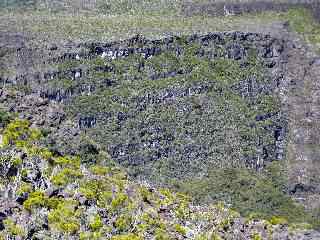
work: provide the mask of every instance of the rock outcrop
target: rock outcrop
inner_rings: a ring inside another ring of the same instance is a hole
[[[284,60],[282,54],[287,43],[267,35],[249,33],[231,32],[170,38],[150,41],[139,36],[122,42],[104,43],[88,43],[75,46],[73,53],[66,53],[61,56],[46,60],[45,64],[51,65],[51,70],[47,72],[26,73],[14,78],[2,78],[3,85],[27,89],[25,93],[62,104],[79,129],[85,131],[89,135],[98,134],[96,139],[110,154],[113,158],[127,166],[131,165],[149,169],[159,160],[185,166],[172,172],[173,176],[205,172],[209,165],[216,166],[245,166],[258,169],[264,166],[264,162],[284,158],[286,123],[285,115],[276,104],[276,94],[282,81]],[[63,138],[63,132],[57,136]]]

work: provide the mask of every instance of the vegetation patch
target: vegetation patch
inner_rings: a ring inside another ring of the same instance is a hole
[[[178,239],[182,238],[197,239],[222,239],[235,231],[234,224],[240,217],[238,213],[225,207],[223,204],[198,206],[194,206],[187,195],[175,192],[165,188],[156,189],[141,183],[133,182],[120,167],[113,166],[84,165],[73,157],[69,156],[50,156],[56,161],[49,161],[40,155],[30,155],[26,149],[21,147],[13,140],[9,145],[0,149],[1,153],[7,160],[12,153],[23,150],[25,154],[24,160],[18,170],[17,176],[25,175],[22,172],[36,161],[41,168],[42,181],[52,186],[56,185],[51,177],[60,167],[73,167],[78,166],[78,173],[85,177],[76,177],[50,190],[44,185],[39,185],[35,179],[28,183],[29,174],[24,178],[11,178],[9,182],[7,175],[1,175],[1,182],[5,181],[7,185],[6,189],[10,191],[20,185],[20,190],[12,195],[12,200],[19,199],[26,194],[26,198],[22,204],[26,211],[17,209],[2,221],[4,228],[0,236],[5,239],[11,237],[25,237],[30,233],[28,226],[35,224],[38,228],[32,233],[35,237],[48,234],[52,237],[57,238],[102,239],[143,239],[148,236],[158,239]],[[281,224],[286,227],[281,217],[274,217],[270,220],[272,228],[276,228]],[[242,174],[239,179],[241,183],[236,186],[241,186],[250,176]],[[248,237],[253,235],[251,227],[243,233]],[[30,132],[30,124],[25,122],[24,132]],[[38,141],[33,141],[29,146],[36,148]],[[267,229],[266,222],[260,221],[264,227],[255,230]],[[234,179],[231,183],[237,183],[238,179]],[[13,129],[10,122],[7,127]],[[251,176],[257,182],[257,176]],[[292,228],[292,233],[299,230]],[[17,119],[12,122],[17,125]],[[269,169],[272,173],[275,167]],[[32,167],[29,171],[35,171]],[[73,177],[71,173],[67,177]],[[1,213],[2,219],[5,214]],[[48,218],[48,222],[43,220]]]
[[[288,224],[288,222],[295,223],[303,222],[316,223],[311,214],[307,214],[302,206],[294,202],[286,192],[286,186],[287,182],[285,170],[282,163],[277,162],[273,162],[267,166],[266,169],[259,173],[245,169],[219,169],[211,170],[207,176],[197,180],[192,179],[182,182],[174,183],[178,190],[186,193],[192,195],[197,202],[214,202],[221,201],[230,204],[232,208],[238,210],[242,216],[267,219],[272,224]]]

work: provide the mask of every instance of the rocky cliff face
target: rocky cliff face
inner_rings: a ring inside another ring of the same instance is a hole
[[[115,160],[126,166],[131,166],[144,175],[160,174],[160,169],[165,175],[180,176],[204,174],[209,167],[230,166],[236,167],[245,166],[257,169],[263,167],[265,161],[282,160],[285,154],[286,117],[277,100],[277,93],[281,87],[285,62],[284,51],[288,43],[270,36],[250,33],[232,32],[234,33],[216,33],[200,36],[175,37],[156,41],[147,40],[140,37],[121,42],[109,43],[90,43],[76,46],[69,52],[57,57],[47,59],[43,63],[51,71],[28,73],[12,78],[1,77],[1,84],[7,88],[25,89],[24,95],[37,96],[47,101],[61,104],[68,119],[72,120],[75,125],[77,134],[83,133],[94,138]],[[63,128],[50,136],[67,138]],[[61,149],[72,151],[72,145]]]
[[[317,58],[313,56],[307,57],[298,43],[261,34],[237,32],[227,32],[175,37],[158,40],[149,40],[140,36],[119,42],[51,45],[39,52],[22,45],[17,49],[10,47],[10,54],[21,60],[10,64],[19,74],[15,76],[5,71],[1,75],[0,101],[5,108],[23,118],[28,119],[48,136],[42,141],[55,154],[80,154],[83,164],[102,162],[100,152],[107,151],[111,158],[127,168],[132,177],[168,184],[172,180],[202,179],[211,175],[210,169],[237,168],[244,167],[260,171],[269,162],[278,161],[286,164],[289,174],[290,182],[286,190],[314,209],[318,207],[314,200],[318,198],[317,180],[318,169],[316,145],[317,99]],[[293,94],[296,88],[301,91],[312,90],[313,102],[297,100],[302,93]],[[308,127],[297,118],[306,108],[312,131],[305,131]],[[307,157],[306,161],[298,161],[300,155]],[[311,134],[308,142],[306,132]],[[7,67],[9,62],[3,62]]]

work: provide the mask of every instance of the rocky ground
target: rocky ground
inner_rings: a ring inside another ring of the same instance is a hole
[[[58,155],[39,145],[39,140],[43,137],[38,129],[32,128],[27,120],[12,120],[2,130],[0,168],[1,176],[0,194],[0,239],[111,239],[115,240],[128,239],[263,239],[316,239],[320,237],[318,232],[311,230],[306,230],[309,225],[289,225],[285,219],[275,217],[268,221],[259,220],[254,217],[246,219],[240,217],[238,213],[227,208],[222,204],[206,206],[195,206],[186,195],[172,192],[164,188],[156,189],[145,183],[140,183],[130,180],[123,170],[115,165],[110,165],[110,158],[105,154],[101,165],[95,164],[83,165],[78,157]]]

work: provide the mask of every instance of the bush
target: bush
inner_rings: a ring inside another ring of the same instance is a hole
[[[272,216],[270,220],[269,221],[271,224],[276,225],[284,225],[288,224],[288,220],[282,217],[276,216]]]
[[[2,128],[6,126],[10,121],[11,119],[11,115],[7,112],[3,110],[0,107],[0,128]]]
[[[130,234],[132,233],[125,235],[120,235],[114,236],[110,239],[113,240],[142,240],[142,238],[134,234]]]
[[[29,211],[36,207],[41,207],[45,206],[46,202],[46,198],[43,192],[37,191],[36,192],[32,192],[29,196],[27,200],[23,203],[24,208]]]
[[[26,234],[25,230],[22,228],[23,227],[17,224],[11,219],[5,219],[3,222],[5,227],[9,233],[13,235],[14,236],[18,236],[22,238],[26,236]]]
[[[91,221],[90,225],[89,225],[92,230],[92,231],[96,231],[100,229],[102,226],[103,228],[103,223],[101,217],[99,215],[95,215],[97,216],[94,216],[93,221]]]
[[[175,231],[184,236],[186,235],[186,231],[184,227],[179,224],[175,224],[174,227]]]
[[[58,204],[57,208],[51,211],[48,215],[48,220],[50,225],[60,231],[67,233],[72,234],[76,232],[80,229],[79,216],[77,216],[77,212],[75,210],[76,203],[75,201],[71,201],[65,200]]]

